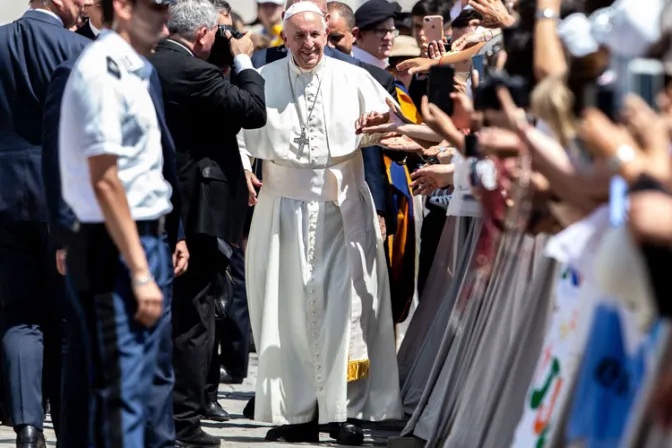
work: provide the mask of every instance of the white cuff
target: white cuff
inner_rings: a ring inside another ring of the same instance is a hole
[[[245,171],[249,171],[252,172],[252,166],[251,161],[249,156],[246,152],[242,151],[240,153],[242,165]]]
[[[241,54],[234,57],[234,64],[236,73],[239,73],[244,70],[249,69],[254,69],[251,59],[247,54]]]

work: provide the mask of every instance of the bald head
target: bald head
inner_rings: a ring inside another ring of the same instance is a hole
[[[297,3],[304,1],[309,2],[314,4],[322,11],[326,14],[327,10],[327,0],[287,0],[285,6],[285,10],[286,10],[294,4]]]
[[[336,1],[332,1],[327,4],[328,12],[331,17],[341,17],[350,31],[355,28],[355,17],[354,12],[351,7],[346,4],[342,2]]]

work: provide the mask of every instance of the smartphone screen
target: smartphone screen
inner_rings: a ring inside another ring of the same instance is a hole
[[[478,147],[477,136],[473,134],[465,135],[465,157],[474,157],[478,158],[479,156]]]
[[[479,80],[483,80],[485,75],[484,72],[484,55],[477,55],[472,57],[472,62],[473,70],[477,71],[479,76]]]
[[[636,94],[642,98],[652,109],[657,109],[656,96],[664,89],[664,66],[661,61],[650,59],[635,59],[628,64],[628,71],[627,80],[628,92]]]
[[[453,111],[453,101],[450,95],[454,89],[454,77],[455,73],[453,67],[445,65],[431,67],[430,71],[428,85],[428,97],[429,103],[433,103],[448,115],[452,115]]]

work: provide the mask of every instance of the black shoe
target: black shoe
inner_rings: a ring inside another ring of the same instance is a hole
[[[220,375],[219,382],[223,384],[242,384],[243,382],[243,378],[239,377],[234,377],[229,374],[223,367],[220,367]]]
[[[255,397],[252,397],[248,402],[245,407],[243,411],[243,416],[250,420],[254,420],[255,408]]]
[[[293,425],[287,425],[275,427],[269,430],[265,438],[268,441],[283,441],[289,443],[319,443],[319,428],[315,421],[310,423]]]
[[[208,404],[206,409],[206,413],[203,419],[219,422],[225,422],[230,420],[230,416],[222,407],[217,400]]]
[[[364,434],[360,425],[352,422],[344,422],[339,424],[334,424],[330,433],[330,437],[336,440],[337,444],[341,445],[356,446],[362,445],[364,441]]]
[[[16,430],[17,434],[16,443],[16,448],[45,448],[46,444],[43,432],[34,427],[35,426],[26,425]]]
[[[219,438],[213,436],[206,433],[199,427],[193,434],[188,437],[180,438],[176,440],[174,446],[177,448],[215,448],[221,446],[221,442]]]

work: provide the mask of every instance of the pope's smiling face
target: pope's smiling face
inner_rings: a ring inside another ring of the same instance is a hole
[[[311,12],[303,12],[295,15],[289,18],[285,25],[282,35],[285,45],[291,52],[297,65],[303,69],[309,70],[315,67],[319,63],[323,56],[324,48],[327,41],[327,31],[324,19],[321,15]]]

